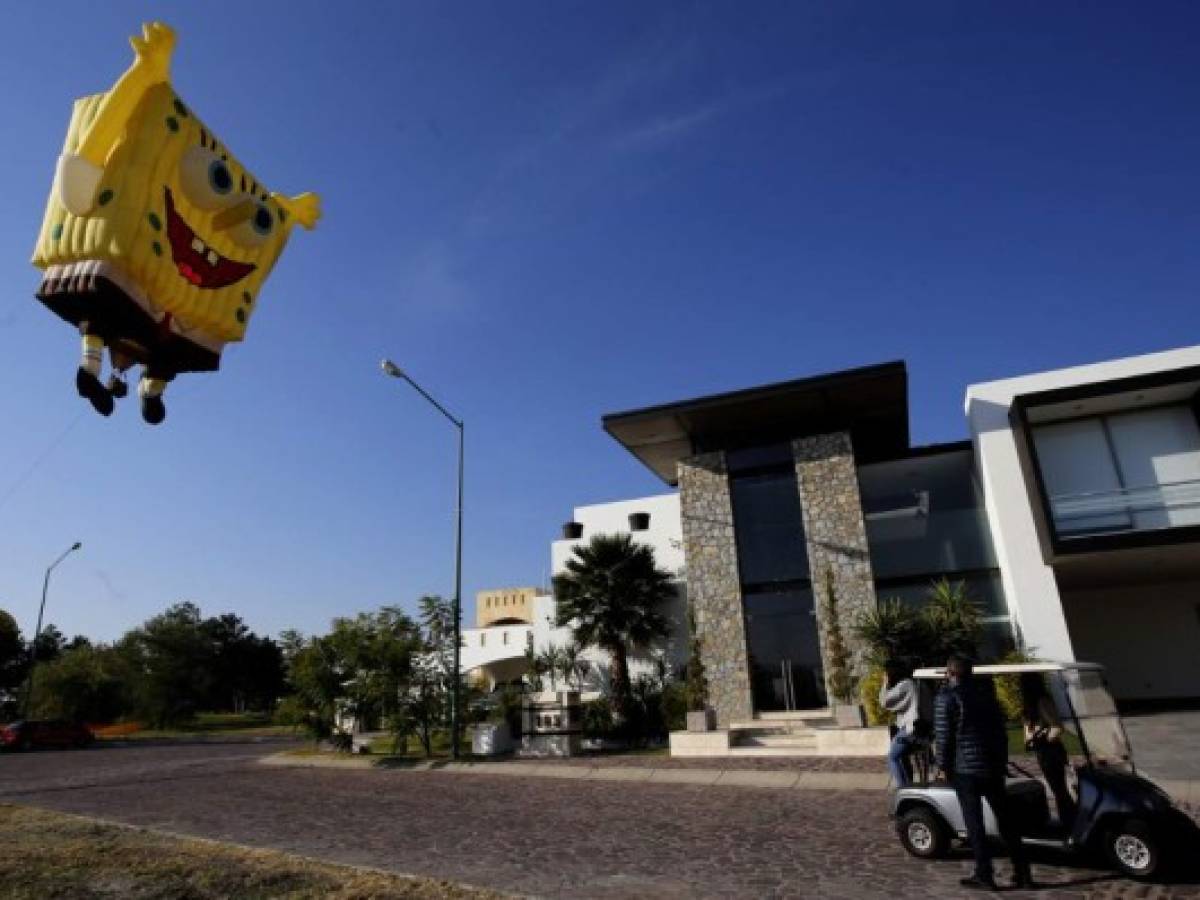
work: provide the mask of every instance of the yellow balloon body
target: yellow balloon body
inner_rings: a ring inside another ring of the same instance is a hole
[[[245,167],[177,95],[165,74],[175,36],[164,25],[146,26],[147,43],[134,39],[138,59],[111,91],[79,99],[74,106],[55,183],[49,198],[32,262],[46,272],[39,298],[75,325],[88,322],[110,342],[143,363],[158,357],[176,371],[215,369],[217,364],[197,363],[178,347],[194,344],[218,358],[225,342],[243,340],[263,287],[297,222],[311,229],[320,213],[316,196],[289,197],[271,192]],[[157,71],[147,60],[156,49],[159,41]]]

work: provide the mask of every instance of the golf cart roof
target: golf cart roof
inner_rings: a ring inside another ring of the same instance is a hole
[[[973,674],[984,676],[996,676],[1026,673],[1042,673],[1072,671],[1103,671],[1103,667],[1099,664],[1083,662],[1065,662],[1036,661],[1028,662],[981,665],[973,667]],[[945,675],[945,667],[928,667],[915,670],[912,676],[917,679],[943,679]]]

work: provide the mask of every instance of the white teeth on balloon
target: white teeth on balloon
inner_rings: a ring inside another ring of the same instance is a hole
[[[207,259],[210,265],[216,267],[219,258],[215,251],[210,250],[207,255]]]
[[[197,237],[194,237],[191,246],[194,251],[198,253],[203,254],[206,248],[205,243]]]

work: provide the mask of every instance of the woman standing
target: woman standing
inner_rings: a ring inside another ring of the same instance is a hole
[[[1045,688],[1043,678],[1039,673],[1028,672],[1021,675],[1022,715],[1026,749],[1034,752],[1043,775],[1054,796],[1060,822],[1069,828],[1075,819],[1076,805],[1066,782],[1068,756],[1062,740],[1063,726],[1054,703]]]

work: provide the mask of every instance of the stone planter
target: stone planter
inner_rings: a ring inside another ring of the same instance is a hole
[[[832,707],[832,714],[837,726],[841,728],[862,728],[866,726],[865,708],[860,704],[837,704]]]
[[[686,715],[686,726],[688,732],[707,732],[715,730],[715,716],[714,711],[710,707],[700,711],[689,711]]]

